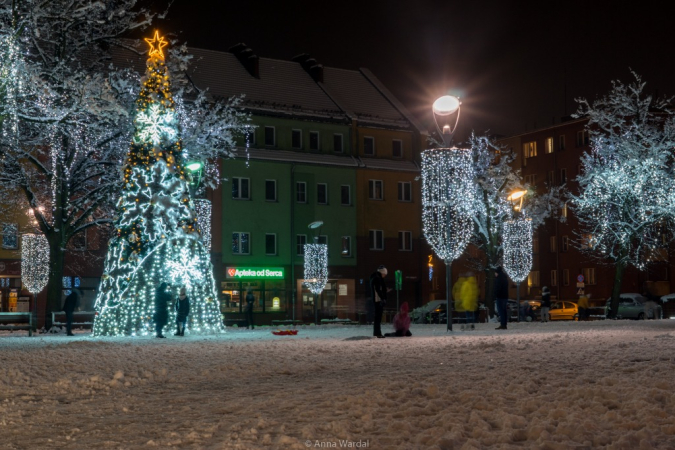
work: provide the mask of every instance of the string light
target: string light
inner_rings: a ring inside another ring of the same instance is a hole
[[[429,149],[422,153],[422,194],[424,235],[437,256],[447,262],[458,258],[463,252],[471,237],[473,229],[473,217],[476,201],[476,193],[474,183],[474,172],[471,151],[457,148]]]
[[[532,221],[527,218],[518,218],[514,220],[504,222],[502,238],[503,242],[503,265],[504,269],[512,281],[518,283],[526,279],[530,272],[532,267]]]
[[[110,242],[99,293],[95,305],[97,313],[94,323],[94,336],[115,336],[122,335],[141,336],[154,334],[155,296],[157,287],[166,281],[175,297],[181,286],[185,286],[191,305],[187,328],[191,333],[219,332],[224,331],[210,255],[198,230],[207,228],[201,224],[190,195],[182,145],[176,126],[174,104],[170,89],[169,73],[163,59],[163,40],[156,32],[154,40],[145,39],[152,46],[143,85],[137,101],[136,130],[123,170],[123,190],[118,204],[115,224],[116,234]],[[168,307],[169,325],[175,320],[175,309]]]
[[[197,215],[197,223],[204,245],[209,252],[211,249],[211,224],[212,206],[210,201],[206,199],[195,199],[193,202],[195,206],[195,210]]]
[[[43,290],[47,284],[49,275],[49,246],[46,237],[41,234],[26,234],[22,236],[21,262],[22,280],[23,284],[29,292],[36,294]]]
[[[304,244],[304,274],[305,279],[304,283],[313,294],[317,295],[321,293],[325,287],[328,279],[328,271],[327,267],[328,261],[328,248],[326,244]]]

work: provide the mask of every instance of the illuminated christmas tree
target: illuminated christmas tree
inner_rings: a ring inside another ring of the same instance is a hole
[[[168,283],[175,300],[181,286],[185,286],[191,305],[187,326],[188,332],[197,333],[224,331],[209,254],[204,245],[189,187],[191,176],[185,165],[185,153],[181,143],[177,116],[170,88],[169,72],[165,64],[163,48],[168,44],[156,31],[154,39],[146,39],[150,47],[146,71],[136,105],[135,132],[123,169],[124,187],[117,208],[115,223],[116,234],[110,242],[100,289],[95,306],[97,313],[94,324],[94,336],[154,335],[155,293],[162,281]],[[175,311],[170,304],[167,330],[175,326]]]

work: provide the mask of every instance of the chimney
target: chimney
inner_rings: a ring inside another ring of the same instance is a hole
[[[304,70],[313,78],[315,82],[324,82],[323,66],[319,63],[307,53],[303,53],[296,56],[291,59],[294,61],[300,63]]]
[[[232,53],[233,53],[244,67],[249,73],[249,74],[258,79],[260,78],[259,69],[259,57],[253,53],[252,49],[244,43],[238,43],[227,50]]]

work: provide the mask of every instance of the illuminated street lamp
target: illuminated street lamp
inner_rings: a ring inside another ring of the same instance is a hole
[[[532,268],[532,233],[533,231],[531,219],[526,217],[522,210],[522,201],[526,191],[521,190],[512,192],[506,199],[511,201],[514,209],[514,219],[504,222],[502,235],[503,245],[503,252],[504,268],[510,279],[517,284],[517,297],[518,321],[520,318],[520,286],[522,281],[526,279]],[[520,202],[517,206],[513,203],[520,198]]]
[[[433,106],[434,120],[447,148],[428,149],[422,152],[422,183],[423,225],[425,238],[439,258],[443,259],[446,265],[446,300],[447,330],[452,332],[451,271],[452,261],[458,258],[463,252],[471,237],[473,229],[473,214],[476,203],[475,175],[471,150],[450,147],[459,117],[460,102],[456,97],[445,96],[438,99]],[[454,112],[458,114],[452,126],[449,119]],[[438,117],[442,118],[440,125]]]

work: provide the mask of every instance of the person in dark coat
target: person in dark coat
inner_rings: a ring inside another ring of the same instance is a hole
[[[507,330],[508,312],[508,291],[509,283],[507,275],[504,272],[501,266],[495,270],[495,295],[497,306],[497,310],[500,320],[500,326],[495,329],[499,330]]]
[[[247,290],[247,294],[245,298],[246,304],[246,309],[247,329],[252,328],[250,329],[254,329],[253,309],[255,301],[255,297],[250,288]]]
[[[66,330],[68,336],[73,336],[72,329],[73,318],[75,309],[79,307],[80,298],[80,294],[78,290],[74,289],[70,293],[66,298],[63,307],[63,311],[65,312],[66,320]]]
[[[546,285],[542,289],[541,317],[541,322],[548,322],[549,317],[549,313],[551,305],[551,294],[549,289]]]
[[[171,295],[167,290],[169,284],[163,281],[157,289],[155,299],[155,311],[154,318],[157,338],[166,338],[161,332],[168,321],[168,308],[171,301]]]
[[[371,296],[375,305],[374,328],[373,335],[379,338],[385,338],[381,331],[381,323],[384,306],[386,305],[387,295],[387,291],[386,284],[384,280],[388,272],[385,266],[381,265],[370,277],[370,284]]]
[[[179,296],[175,304],[175,308],[177,315],[176,319],[177,325],[177,332],[173,335],[178,336],[184,336],[185,326],[186,328],[187,317],[190,312],[190,304],[189,299],[186,294],[186,288],[182,286],[179,292]]]

